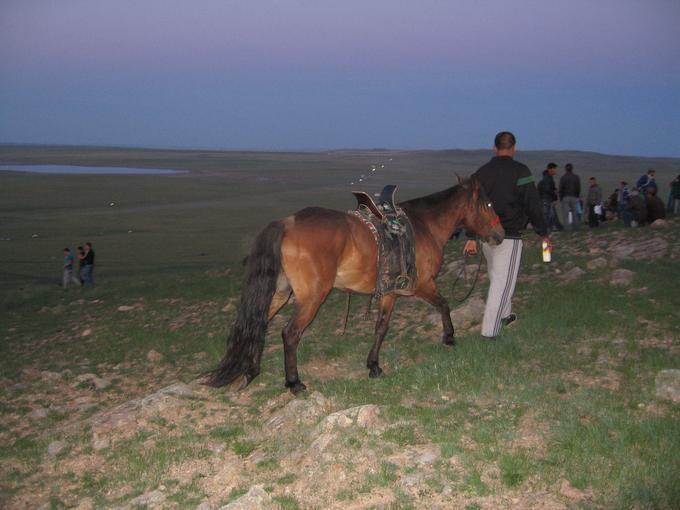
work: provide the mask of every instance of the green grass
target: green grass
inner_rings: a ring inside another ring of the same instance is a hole
[[[241,496],[253,483],[265,483],[280,508],[304,508],[306,503],[282,491],[307,481],[307,473],[290,467],[287,455],[314,439],[314,424],[275,438],[264,426],[264,410],[286,405],[279,328],[270,329],[260,375],[247,391],[247,399],[218,390],[204,402],[225,406],[212,410],[201,401],[187,401],[178,415],[151,416],[136,435],[94,453],[88,427],[68,438],[71,449],[55,459],[47,459],[46,446],[71,422],[72,412],[54,410],[44,420],[28,421],[32,409],[91,395],[95,408],[79,416],[83,420],[115,403],[151,393],[170,380],[190,381],[220,360],[234,311],[221,311],[225,304],[238,298],[243,269],[240,262],[254,233],[268,221],[315,202],[343,209],[352,206],[334,184],[374,159],[376,154],[360,153],[348,163],[336,156],[179,153],[113,151],[109,158],[127,157],[141,165],[192,168],[197,173],[181,178],[74,178],[0,174],[0,211],[2,222],[0,261],[0,374],[2,390],[0,462],[8,466],[0,475],[0,504],[39,485],[72,487],[73,495],[92,497],[97,507],[123,505],[129,498],[164,485],[170,503],[180,508],[193,508],[209,495],[203,488],[203,476],[180,483],[167,475],[174,468],[192,460],[210,460],[213,471],[221,464],[212,447],[248,463],[256,450],[264,455],[236,485],[229,499]],[[678,340],[680,331],[677,259],[619,263],[635,273],[633,287],[648,287],[646,292],[634,295],[608,285],[609,268],[588,273],[574,283],[562,285],[554,269],[567,270],[569,263],[584,268],[589,258],[583,236],[605,241],[619,231],[607,223],[600,231],[556,235],[555,263],[540,265],[538,248],[528,235],[520,274],[542,276],[541,284],[518,283],[515,310],[521,318],[494,343],[459,329],[456,349],[440,345],[438,325],[422,325],[431,307],[408,299],[398,301],[394,322],[380,353],[385,376],[370,381],[363,365],[372,341],[372,323],[361,320],[366,300],[353,298],[348,334],[338,337],[346,295],[333,291],[304,336],[299,349],[301,376],[312,391],[320,391],[339,408],[378,403],[386,430],[341,434],[335,453],[346,455],[344,486],[332,488],[331,500],[351,502],[377,489],[393,491],[394,508],[419,508],[419,502],[393,488],[401,476],[428,468],[398,466],[384,459],[408,446],[435,445],[442,454],[436,466],[423,474],[423,499],[449,488],[472,499],[467,508],[488,508],[481,498],[542,490],[554,495],[565,478],[574,488],[592,493],[592,506],[608,508],[675,508],[680,501],[677,480],[680,469],[680,410],[654,398],[654,377],[659,370],[678,367],[678,352],[650,345],[649,338]],[[91,239],[101,261],[96,290],[58,289],[60,248]],[[404,180],[404,197],[443,188],[451,169],[441,155],[407,156],[391,174]],[[103,393],[75,385],[77,375],[92,372],[115,383]],[[58,470],[76,456],[103,458],[99,468]],[[303,365],[314,361],[336,364],[339,376],[306,373]],[[411,162],[432,164],[433,179],[421,183],[408,171]],[[377,472],[368,473],[353,459],[367,449],[377,453]],[[53,490],[39,504],[71,506],[69,491]],[[639,228],[625,233],[633,239],[660,235],[678,244],[677,229],[656,234]],[[41,369],[62,374],[61,387],[41,378]],[[48,156],[64,163],[76,154],[51,149]],[[145,356],[152,348],[164,356],[158,365],[149,365]],[[454,275],[441,275],[440,286],[447,295]],[[117,306],[143,303],[143,309],[120,313]],[[459,256],[461,242],[451,242],[448,256]],[[83,157],[105,162],[105,156],[96,150]],[[45,462],[58,467],[57,474],[45,472]],[[364,371],[361,377],[344,377],[343,372]],[[254,182],[254,175],[274,180]],[[37,380],[24,370],[38,370]],[[122,205],[109,209],[109,200]]]

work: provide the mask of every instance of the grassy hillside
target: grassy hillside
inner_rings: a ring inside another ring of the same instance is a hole
[[[514,309],[521,318],[494,343],[479,337],[479,307],[488,283],[483,277],[472,299],[453,311],[459,345],[453,350],[440,344],[440,323],[426,303],[401,298],[381,354],[384,377],[369,381],[364,364],[371,343],[374,315],[364,319],[365,299],[354,299],[347,334],[341,335],[345,296],[333,292],[303,338],[299,351],[301,377],[310,390],[296,399],[284,389],[280,331],[291,309],[287,308],[270,325],[261,374],[245,391],[212,390],[194,382],[219,360],[238,301],[244,255],[253,236],[269,220],[313,203],[350,208],[349,182],[375,164],[385,179],[368,177],[369,187],[395,181],[406,198],[447,186],[455,170],[474,169],[489,156],[480,152],[415,152],[377,151],[283,154],[2,147],[0,161],[126,165],[191,169],[189,174],[169,176],[53,176],[0,173],[0,439],[0,507],[105,508],[116,507],[217,508],[240,497],[255,498],[260,485],[263,508],[677,508],[680,503],[680,408],[656,395],[659,372],[680,367],[679,221],[664,230],[626,229],[607,223],[598,230],[556,235],[555,261],[541,264],[536,240],[528,235]],[[59,289],[61,248],[92,240],[98,257],[96,290]],[[632,178],[651,165],[664,179],[679,161],[623,158],[618,167],[603,155],[526,153],[519,156],[537,170],[549,159],[597,169],[626,168]],[[462,246],[451,241],[439,285],[449,297]],[[622,269],[632,280],[612,285]]]

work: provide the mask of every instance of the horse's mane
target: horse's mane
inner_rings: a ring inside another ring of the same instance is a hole
[[[460,183],[446,189],[427,195],[406,201],[399,204],[408,214],[412,214],[419,215],[419,213],[428,211],[430,212],[448,203],[459,191],[469,189],[471,178],[463,178]]]

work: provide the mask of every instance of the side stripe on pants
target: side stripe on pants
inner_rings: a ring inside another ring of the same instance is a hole
[[[493,246],[483,243],[482,247],[486,259],[490,283],[482,325],[482,336],[494,337],[499,334],[502,324],[502,319],[511,313],[511,302],[514,292],[521,259],[522,245],[521,239],[505,239],[499,246]]]

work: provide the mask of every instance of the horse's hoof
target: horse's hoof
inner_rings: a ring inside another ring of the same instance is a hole
[[[377,365],[370,367],[369,373],[369,377],[372,378],[376,378],[380,376],[383,372],[383,370]]]
[[[442,342],[444,345],[451,346],[455,346],[455,339],[453,335],[444,335],[442,338]]]
[[[293,382],[286,382],[285,386],[290,389],[290,390],[293,395],[297,395],[306,390],[306,387],[300,380]]]

